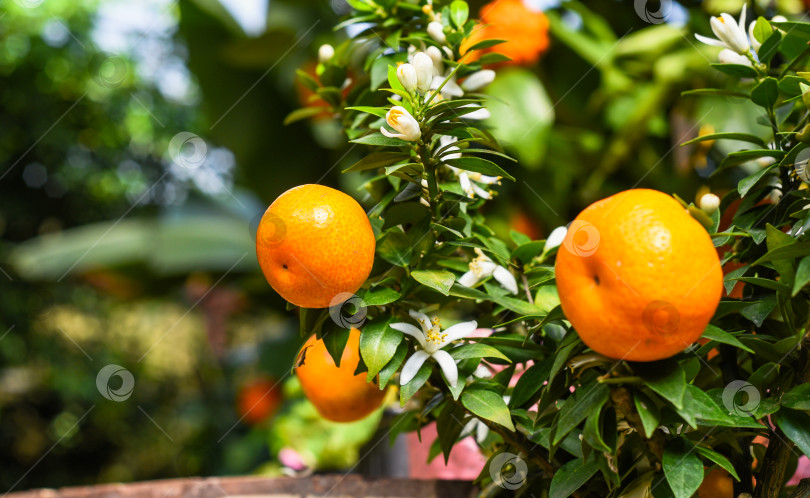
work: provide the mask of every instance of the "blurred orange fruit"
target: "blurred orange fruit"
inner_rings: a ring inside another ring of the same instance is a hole
[[[256,379],[243,387],[239,392],[237,398],[237,410],[242,420],[249,424],[257,424],[269,418],[276,413],[282,402],[281,388],[275,379]]]
[[[343,302],[359,289],[370,274],[375,252],[375,237],[368,219],[362,207],[351,196],[326,186],[308,184],[292,188],[281,195],[271,204],[262,217],[257,232],[256,247],[259,264],[268,282],[283,298],[295,305],[307,308],[323,308]]]
[[[509,225],[511,229],[526,235],[533,240],[538,240],[542,238],[542,232],[535,219],[522,208],[519,208],[513,211],[509,219]]]
[[[313,335],[303,346],[299,364],[295,369],[305,394],[324,418],[337,422],[350,422],[362,419],[381,406],[385,393],[376,383],[366,383],[366,373],[354,374],[360,360],[359,349],[360,332],[356,329],[352,329],[341,357],[340,366],[336,366],[324,343]]]
[[[477,50],[465,58],[465,62],[471,62],[487,52],[494,52],[503,54],[512,59],[511,63],[515,64],[530,65],[537,62],[541,54],[545,52],[549,44],[548,32],[549,28],[549,21],[542,12],[529,9],[522,0],[494,0],[481,8],[480,14],[481,22],[475,29],[470,37],[461,44],[460,53],[464,54],[472,46],[480,41],[492,39],[506,40],[506,42],[487,49]]]
[[[698,498],[733,498],[733,479],[727,471],[719,469],[714,469],[705,477],[697,492]]]
[[[556,277],[562,309],[585,344],[597,352],[611,358],[635,361],[652,361],[669,357],[683,350],[702,335],[721,298],[723,275],[715,248],[706,230],[671,196],[649,189],[632,189],[591,204],[572,222],[557,256]]]

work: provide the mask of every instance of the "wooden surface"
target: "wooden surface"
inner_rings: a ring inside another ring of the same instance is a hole
[[[236,498],[304,498],[328,496],[332,498],[369,497],[468,498],[476,495],[471,482],[461,481],[417,480],[405,479],[370,479],[355,475],[336,475],[319,475],[303,478],[226,477],[192,478],[142,482],[127,484],[107,484],[95,486],[32,490],[7,494],[6,498],[168,498],[182,497],[213,498],[223,497]]]

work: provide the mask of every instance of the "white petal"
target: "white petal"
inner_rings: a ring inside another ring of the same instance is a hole
[[[459,181],[461,188],[469,198],[474,198],[475,194],[473,189],[472,184],[466,172],[459,173]]]
[[[502,286],[513,294],[518,294],[518,288],[517,283],[514,277],[505,267],[501,266],[497,266],[494,271],[493,276]]]
[[[738,27],[740,31],[745,32],[745,27],[746,11],[747,7],[746,3],[743,3],[743,5],[740,18],[739,20]]]
[[[479,365],[473,373],[473,376],[479,378],[489,378],[493,377],[491,372],[487,367],[483,365]]]
[[[469,321],[465,322],[459,323],[450,327],[442,333],[446,334],[446,338],[443,342],[443,345],[468,336],[477,329],[477,321]]]
[[[403,333],[411,336],[415,338],[423,349],[427,348],[426,347],[425,337],[423,332],[411,324],[401,322],[399,323],[394,323],[390,324],[390,327]]]
[[[732,50],[728,49],[722,49],[718,55],[719,62],[727,64],[738,64],[743,65],[752,66],[751,62],[746,56],[738,54]]]
[[[564,226],[559,226],[554,229],[549,235],[546,241],[545,245],[544,250],[548,250],[552,249],[561,245],[567,233],[567,228]]]
[[[490,111],[485,108],[481,107],[475,111],[464,114],[462,117],[466,119],[477,120],[481,120],[490,119],[491,115]],[[466,107],[465,105],[461,107]]]
[[[480,197],[484,199],[491,199],[491,194],[487,191],[478,186],[475,182],[472,182],[472,187],[474,192]]]
[[[749,26],[748,33],[751,45],[755,52],[758,52],[761,46],[761,44],[754,35],[754,28],[756,24],[756,21],[752,21]]]
[[[473,271],[468,271],[455,281],[460,285],[466,287],[474,287],[480,280]]]
[[[393,133],[386,130],[385,127],[380,127],[380,132],[384,135],[390,138],[398,138],[403,140],[407,140],[404,134],[398,133]]]
[[[432,323],[430,318],[426,314],[413,310],[409,310],[409,315],[420,324],[425,334],[432,330]]]
[[[482,279],[492,276],[498,266],[497,264],[493,262],[487,256],[485,260],[476,262],[478,273]]]
[[[466,77],[462,83],[461,88],[466,91],[474,91],[484,87],[491,83],[495,77],[495,71],[488,69],[484,69],[473,73]]]
[[[479,421],[479,422],[476,428],[476,434],[475,439],[479,444],[483,444],[484,441],[489,433],[489,428],[483,423]]]
[[[455,362],[448,352],[442,350],[438,350],[431,355],[433,358],[439,365],[447,381],[451,387],[456,387],[458,379],[458,370]]]
[[[411,381],[416,375],[424,363],[430,355],[424,351],[419,350],[415,352],[405,363],[400,374],[400,385],[404,385]]]
[[[726,44],[719,40],[714,39],[703,36],[699,34],[695,34],[696,39],[701,42],[708,45],[725,48]]]

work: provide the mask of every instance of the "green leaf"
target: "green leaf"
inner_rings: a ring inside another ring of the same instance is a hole
[[[393,357],[379,373],[379,386],[382,391],[386,387],[391,378],[398,370],[402,364],[406,355],[408,348],[408,341],[402,341],[397,347],[396,351]]]
[[[329,107],[319,106],[315,107],[305,107],[297,109],[293,111],[284,118],[283,124],[286,125],[308,118],[329,110]]]
[[[662,467],[668,483],[676,498],[690,498],[696,492],[703,480],[703,464],[691,444],[680,438],[666,444],[662,460]]]
[[[616,446],[616,414],[612,407],[602,405],[602,408],[593,412],[587,417],[583,430],[583,438],[591,447],[601,452],[611,453],[615,452]]]
[[[327,333],[324,334],[322,339],[327,350],[335,363],[335,365],[339,367],[344,349],[350,335],[350,331],[351,330],[333,325]],[[330,321],[323,326],[326,328],[328,323],[334,323]]]
[[[758,105],[767,108],[772,107],[776,102],[778,98],[778,83],[776,79],[772,77],[766,77],[756,86],[751,90],[751,100]]]
[[[460,157],[462,158],[445,159],[443,162],[461,169],[481,173],[486,175],[503,177],[514,181],[514,178],[506,172],[499,166],[493,162],[479,157]]]
[[[490,39],[488,40],[484,40],[476,43],[467,49],[465,53],[468,53],[472,51],[477,50],[489,48],[506,42],[506,40],[494,39]]]
[[[810,415],[800,411],[792,410],[788,408],[784,408],[777,413],[773,417],[779,427],[790,440],[794,442],[799,449],[807,456],[810,457]]]
[[[764,255],[754,262],[752,265],[760,265],[766,262],[803,257],[810,253],[810,242],[796,242],[798,243],[783,246],[770,250]]]
[[[643,393],[635,391],[633,395],[634,399],[634,404],[641,420],[645,435],[648,438],[652,437],[653,433],[658,426],[660,421],[660,411],[653,401]]]
[[[461,402],[469,411],[475,415],[484,419],[489,420],[505,427],[510,431],[514,431],[515,429],[511,419],[509,409],[501,396],[495,392],[476,389],[471,389],[463,392],[461,396]]]
[[[406,384],[400,387],[400,400],[401,406],[404,406],[407,401],[411,399],[416,392],[424,385],[430,376],[432,369],[431,361],[426,361],[419,370],[413,379]]]
[[[360,144],[375,146],[409,146],[409,142],[396,138],[387,137],[378,132],[369,134],[349,142]]]
[[[713,325],[708,325],[702,336],[703,337],[718,342],[731,345],[753,354],[753,350],[746,346],[735,337],[729,333]]]
[[[778,31],[774,31],[762,44],[760,48],[756,53],[761,63],[768,64],[776,53],[782,40],[782,34]]]
[[[418,282],[426,286],[436,290],[445,296],[449,295],[450,290],[455,281],[455,275],[449,271],[441,270],[415,270],[410,275]]]
[[[729,460],[721,454],[713,450],[698,445],[694,447],[700,455],[714,462],[727,471],[737,480],[740,481],[738,474]]]
[[[445,460],[445,465],[448,463],[451,450],[456,443],[464,427],[463,420],[466,414],[464,408],[453,402],[445,403],[436,421],[437,438]]]
[[[369,170],[389,166],[404,160],[408,160],[408,156],[400,152],[374,152],[365,156],[360,160],[349,167],[343,170],[343,173]]]
[[[607,401],[610,391],[607,385],[595,381],[588,385],[577,388],[573,395],[566,400],[561,409],[558,416],[558,422],[554,432],[553,445],[559,443],[569,432],[586,418],[590,414],[599,410],[602,405]]]
[[[385,119],[388,109],[384,107],[359,106],[358,106],[352,107],[346,107],[346,110],[353,110],[371,114]]]
[[[734,64],[712,63],[710,66],[728,75],[743,78],[756,78],[758,75],[754,68],[746,65]]]
[[[467,2],[462,0],[454,0],[450,6],[450,18],[455,26],[457,28],[462,29],[467,20],[469,15],[469,8]]]
[[[367,378],[367,382],[371,382],[383,367],[392,359],[396,352],[398,346],[403,338],[403,334],[396,330],[392,329],[389,325],[391,318],[387,319],[378,319],[368,323],[364,326],[361,332],[360,343],[360,353],[368,369]]]
[[[727,132],[725,133],[716,133],[703,135],[683,143],[680,145],[687,145],[707,141],[717,140],[721,139],[743,141],[752,143],[764,148],[766,145],[762,139],[754,135],[745,133],[739,133]]]
[[[410,241],[404,233],[398,230],[392,230],[386,234],[383,240],[377,246],[377,254],[385,260],[397,266],[405,267],[409,265],[412,254],[412,247]]]
[[[774,31],[772,27],[768,21],[763,17],[759,16],[756,21],[753,30],[753,35],[756,40],[761,44],[765,42],[772,34]]]
[[[686,390],[686,380],[685,373],[681,365],[674,361],[670,360],[665,360],[660,362],[640,364],[636,368],[648,387],[661,396],[672,403],[675,407],[679,409],[683,408],[683,401]]]
[[[549,497],[560,498],[566,498],[570,496],[575,492],[596,474],[598,467],[595,457],[592,455],[587,461],[580,458],[570,461],[565,464],[556,471],[552,479],[549,492]]]
[[[755,173],[739,181],[737,189],[741,196],[745,197],[748,193],[757,183],[761,179],[777,166],[776,162],[770,166],[763,168],[759,170]]]
[[[380,306],[392,303],[400,299],[401,295],[400,293],[388,287],[379,286],[381,287],[369,289],[364,295],[362,299],[366,306]]]
[[[540,362],[533,365],[522,374],[518,380],[514,388],[510,399],[509,404],[513,408],[521,406],[530,400],[543,386],[543,382],[548,379],[553,359],[549,357]]]
[[[810,382],[793,387],[791,390],[784,394],[781,400],[781,404],[786,407],[797,410],[810,410]]]
[[[805,256],[800,261],[796,270],[792,292],[792,296],[795,297],[810,281],[810,256]]]
[[[479,343],[474,343],[472,344],[466,344],[452,349],[449,352],[453,359],[458,361],[469,358],[496,358],[511,362],[508,357],[496,348],[487,344]]]

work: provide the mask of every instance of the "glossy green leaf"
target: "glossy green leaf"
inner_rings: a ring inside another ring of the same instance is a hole
[[[550,487],[549,496],[556,498],[565,498],[569,497],[593,477],[599,469],[594,456],[591,456],[587,461],[580,458],[567,462],[554,473]]]
[[[786,408],[784,408],[777,413],[773,417],[778,426],[790,440],[794,442],[804,455],[810,457],[810,416],[806,413]]]
[[[670,442],[665,446],[662,461],[663,470],[671,490],[676,498],[691,498],[702,482],[704,474],[703,465],[696,451],[694,451],[691,444],[680,438]]]
[[[444,160],[445,163],[458,168],[468,171],[476,172],[491,176],[498,176],[513,180],[515,179],[501,168],[501,167],[489,160],[477,157],[468,156],[459,158],[447,159]]]
[[[810,255],[809,255],[802,258],[799,263],[795,273],[793,286],[791,295],[795,297],[810,281]]]
[[[641,392],[633,392],[634,404],[641,420],[646,438],[650,438],[655,430],[659,426],[660,420],[660,412],[658,408],[652,400]]]
[[[437,291],[446,296],[449,295],[450,290],[455,281],[455,275],[449,271],[441,270],[415,270],[410,275],[418,282]]]
[[[450,5],[450,18],[456,28],[462,28],[466,22],[468,18],[469,14],[469,8],[467,2],[463,0],[454,0]]]
[[[387,364],[379,371],[379,386],[381,390],[385,388],[393,375],[396,373],[402,364],[408,350],[408,341],[401,341],[396,350],[395,354]]]
[[[328,332],[324,334],[322,339],[327,350],[335,363],[335,365],[339,367],[344,349],[350,334],[350,330],[336,325],[330,320],[324,324],[324,329],[329,328]]]
[[[371,134],[349,141],[353,143],[375,146],[409,146],[409,142],[396,138],[387,137],[377,131]]]
[[[510,361],[509,358],[496,348],[487,344],[478,342],[471,344],[467,344],[454,348],[449,351],[450,355],[457,361],[469,358],[498,358],[506,361]]]
[[[709,324],[701,337],[718,342],[731,345],[751,353],[755,352],[746,346],[735,337],[729,333],[711,324]]]
[[[678,408],[683,408],[683,400],[686,390],[686,377],[683,369],[678,363],[671,360],[663,360],[665,361],[648,364],[640,364],[637,368],[639,374],[644,380],[646,385],[651,389]]]
[[[364,295],[362,299],[366,306],[379,306],[389,304],[396,301],[401,297],[400,293],[388,287],[380,286],[369,289]]]
[[[531,399],[543,386],[543,382],[548,379],[553,359],[547,358],[542,361],[533,365],[522,374],[518,380],[513,390],[509,403],[510,407],[519,407]]]
[[[781,400],[781,404],[786,407],[797,410],[810,410],[810,383],[805,383],[794,387],[791,390],[784,394]]]
[[[419,370],[412,380],[406,384],[400,387],[400,403],[403,407],[407,401],[411,399],[418,390],[423,386],[430,376],[432,369],[431,361],[426,361]]]
[[[750,66],[739,64],[712,63],[710,66],[728,75],[743,78],[755,78],[758,76],[756,70]]]
[[[367,382],[370,382],[379,372],[394,356],[399,345],[403,338],[403,334],[389,326],[390,318],[388,319],[378,319],[365,324],[361,331],[360,344],[360,353],[368,369],[367,378]]]
[[[484,419],[489,420],[505,427],[510,431],[514,431],[515,429],[510,416],[509,410],[505,402],[501,396],[495,392],[477,389],[468,389],[463,392],[461,396],[462,405],[475,415]]]
[[[607,401],[610,391],[607,385],[594,381],[590,384],[577,388],[573,395],[566,400],[561,409],[558,416],[558,421],[554,431],[553,444],[559,443],[573,428],[577,426],[590,414],[600,409],[603,404]]]
[[[713,450],[698,445],[694,447],[698,453],[705,458],[714,462],[731,474],[736,479],[739,481],[739,477],[731,462],[723,455]]]

